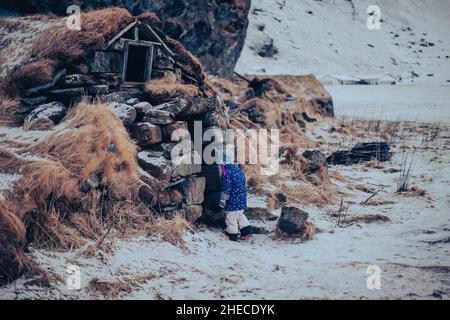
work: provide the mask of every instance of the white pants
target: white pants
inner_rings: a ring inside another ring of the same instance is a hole
[[[250,225],[250,224],[245,215],[244,214],[244,210],[239,210],[241,211],[227,211],[226,214],[226,227],[227,225],[226,231],[230,234],[238,234],[240,229],[244,228]]]

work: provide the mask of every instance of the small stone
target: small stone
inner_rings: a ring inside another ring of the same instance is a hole
[[[136,115],[136,110],[132,107],[126,104],[114,102],[108,105],[109,110],[113,112],[123,123],[126,126],[130,126],[135,121],[137,114]]]
[[[152,109],[152,105],[148,102],[139,102],[133,105],[133,106],[136,110],[138,118],[143,118],[144,114],[151,109]]]
[[[182,203],[183,199],[183,194],[178,190],[174,189],[169,192],[170,202],[174,205],[178,205]]]
[[[163,191],[158,193],[158,204],[162,207],[167,207],[171,205],[170,197],[168,192],[167,191]]]
[[[131,98],[127,100],[126,103],[127,104],[131,106],[133,106],[140,102],[138,98]]]
[[[59,123],[63,119],[67,112],[67,108],[63,104],[59,102],[50,102],[52,103],[44,104],[39,106],[30,113],[27,118],[27,122],[31,123],[38,120],[47,119],[51,120],[55,124]]]
[[[157,195],[155,191],[149,186],[146,184],[144,184],[139,188],[138,193],[139,199],[144,203],[149,206],[154,206],[156,203],[157,199]]]
[[[174,122],[174,117],[173,113],[167,111],[161,110],[155,110],[151,109],[144,113],[143,121],[159,125],[165,125],[170,124]]]
[[[156,178],[162,181],[169,181],[172,170],[171,161],[166,159],[163,157],[156,157],[152,156],[149,152],[145,151],[138,152],[138,162],[141,167],[147,172]]]
[[[107,94],[109,90],[109,86],[105,84],[101,84],[103,85],[94,85],[89,87],[88,89],[88,93],[91,95],[95,96],[103,94]]]
[[[302,236],[306,229],[305,225],[307,221],[308,217],[308,213],[298,208],[292,207],[283,207],[282,210],[281,215],[278,221],[277,227],[280,231],[289,235],[297,235]]]
[[[165,141],[176,142],[182,141],[185,138],[189,135],[188,129],[187,122],[181,121],[177,121],[173,123],[162,127],[163,138]]]
[[[185,216],[187,221],[193,224],[201,217],[203,213],[203,209],[201,205],[190,205],[185,208],[185,212],[186,212]]]
[[[135,136],[139,146],[144,147],[149,146],[160,143],[162,140],[162,132],[160,127],[156,125],[147,122],[143,122],[136,125],[134,132],[134,136]]]
[[[201,177],[190,177],[181,183],[181,187],[186,200],[187,205],[201,204],[204,200],[205,178]]]
[[[317,171],[327,164],[326,156],[320,151],[318,150],[306,150],[303,154],[302,156],[306,159],[307,159],[307,164],[305,168],[303,168],[303,173],[312,173]]]

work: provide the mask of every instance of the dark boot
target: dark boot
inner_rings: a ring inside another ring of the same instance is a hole
[[[245,236],[243,237],[253,234],[253,230],[252,226],[248,226],[246,227],[245,227],[241,229],[240,230],[241,236]]]
[[[229,240],[234,241],[238,241],[238,234],[233,234],[229,235]]]

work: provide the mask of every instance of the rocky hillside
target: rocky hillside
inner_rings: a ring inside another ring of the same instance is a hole
[[[250,22],[245,47],[237,66],[237,71],[250,74],[309,74],[322,75],[329,74],[346,75],[391,74],[396,77],[402,77],[406,82],[442,84],[450,81],[450,40],[448,32],[450,26],[448,16],[450,9],[450,2],[445,0],[417,0],[411,1],[389,0],[374,1],[364,0],[278,0],[253,0],[249,18]],[[367,28],[368,6],[376,3],[381,11],[381,30],[371,30]]]
[[[164,23],[163,31],[171,37],[182,42],[188,50],[200,59],[208,73],[230,78],[240,54],[244,44],[248,22],[248,15],[250,7],[250,0],[235,0],[217,1],[201,0],[195,1],[177,0],[127,1],[104,0],[100,1],[83,0],[67,1],[42,1],[26,0],[22,1],[0,4],[0,12],[12,14],[53,13],[65,16],[68,5],[79,4],[83,11],[113,6],[127,8],[134,16],[146,12],[155,12]]]

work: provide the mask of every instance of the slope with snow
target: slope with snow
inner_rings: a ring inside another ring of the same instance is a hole
[[[245,74],[307,74],[312,73],[316,75],[335,74],[349,75],[372,74],[400,76],[410,82],[411,77],[415,83],[445,84],[450,78],[450,35],[448,31],[450,27],[450,2],[446,0],[415,0],[411,1],[389,0],[374,1],[370,0],[253,0],[246,43],[236,68],[237,72]],[[381,9],[381,30],[370,30],[367,26],[367,7],[376,3]],[[257,52],[265,43],[269,43],[271,38],[279,52],[272,57],[260,57]]]

